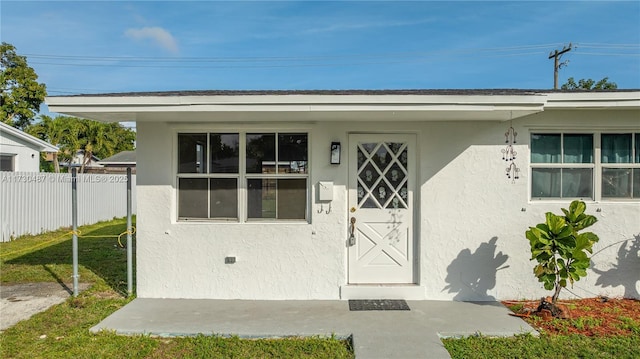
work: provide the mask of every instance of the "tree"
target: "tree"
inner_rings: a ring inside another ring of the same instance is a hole
[[[1,95],[0,112],[2,122],[20,129],[24,129],[31,123],[46,95],[46,85],[37,82],[38,77],[33,68],[29,67],[26,58],[17,54],[13,45],[3,42],[0,46],[1,52],[0,67],[1,71],[0,76]]]
[[[617,89],[617,83],[608,81],[608,76],[596,82],[592,79],[580,79],[577,84],[573,77],[569,77],[566,83],[561,86],[561,89],[566,90],[610,90]]]
[[[555,306],[561,290],[567,286],[568,282],[572,284],[587,275],[586,269],[590,266],[590,259],[585,252],[593,253],[592,248],[593,244],[599,241],[599,237],[591,232],[578,233],[582,230],[594,224],[597,220],[595,216],[585,214],[586,206],[584,202],[576,200],[570,204],[569,210],[562,208],[564,216],[554,214],[550,212],[546,212],[546,221],[526,230],[525,236],[529,240],[532,255],[531,260],[535,260],[539,263],[534,268],[534,274],[547,290],[554,290],[551,304]]]
[[[105,158],[113,155],[118,152],[126,150],[134,150],[135,132],[117,123],[102,123],[95,121],[66,116],[61,116],[54,118],[47,116],[42,116],[40,121],[28,128],[27,132],[59,147],[61,151],[53,155],[54,171],[60,172],[59,161],[65,161],[69,164],[79,149],[84,151],[80,172],[84,172],[92,157]]]
[[[95,153],[113,153],[114,143],[114,139],[110,138],[109,133],[110,128],[102,123],[94,121],[86,121],[84,124],[84,136],[81,141],[84,151],[84,155],[80,170],[80,173],[85,172],[85,168],[90,162]]]
[[[82,128],[81,124],[83,120],[74,117],[64,116],[54,118],[44,115],[40,117],[40,121],[28,127],[25,131],[31,134],[58,147],[60,151],[53,154],[53,166],[56,173],[60,173],[60,160],[68,162],[72,160],[74,154],[81,148],[81,144],[79,138]]]

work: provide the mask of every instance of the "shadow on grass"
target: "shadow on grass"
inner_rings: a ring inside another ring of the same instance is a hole
[[[98,277],[102,278],[109,287],[125,297],[127,293],[127,265],[126,248],[122,248],[118,245],[117,236],[126,230],[126,223],[106,226],[82,233],[78,241],[78,264],[94,273]],[[54,265],[65,265],[72,266],[72,238],[51,246],[45,247],[4,262],[8,264],[15,264],[35,266],[40,266],[68,291],[72,291],[65,283],[71,282],[63,280],[66,275],[61,278],[60,274],[50,267]],[[107,238],[82,238],[82,236],[110,236]],[[122,244],[126,246],[126,236],[122,236]],[[135,241],[133,241],[134,264],[135,267]],[[78,280],[83,283],[83,277]]]
[[[72,288],[70,288],[67,285],[57,273],[51,269],[49,265],[45,264],[42,265],[42,266],[44,270],[48,272],[62,287],[63,289],[71,295],[73,292]]]

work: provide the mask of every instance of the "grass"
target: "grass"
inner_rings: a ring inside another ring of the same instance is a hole
[[[612,333],[606,326],[605,319],[591,316],[579,316],[568,319],[551,318],[550,322],[536,316],[529,317],[528,322],[540,331],[540,336],[524,335],[506,338],[493,338],[480,336],[457,339],[443,339],[443,343],[453,358],[553,358],[640,358],[640,319],[620,315],[615,328],[623,329],[626,333]],[[572,333],[575,329],[587,332],[591,330],[600,329],[595,332],[603,334],[593,336]],[[573,304],[568,304],[574,310],[579,309],[585,312],[592,312],[596,310],[585,305],[578,308]],[[620,313],[623,309],[612,307],[606,313]],[[522,304],[516,304],[509,307],[515,311],[522,309]]]
[[[578,335],[560,335],[552,336],[543,334],[539,338],[531,335],[524,335],[508,338],[471,337],[460,339],[443,339],[444,345],[454,359],[459,358],[519,358],[523,359],[530,358],[560,359],[581,358],[630,358],[638,358],[640,354],[640,336],[589,337]]]
[[[128,303],[131,299],[126,298],[126,251],[118,246],[117,235],[126,231],[126,222],[123,218],[79,228],[82,234],[79,240],[79,281],[91,284],[90,288],[79,295],[19,323],[0,334],[0,358],[222,358],[354,358],[348,341],[331,338],[308,338],[262,339],[254,340],[203,335],[184,338],[158,338],[146,336],[121,336],[107,332],[92,334],[88,329]],[[55,282],[68,284],[72,282],[72,251],[70,230],[61,230],[34,236],[25,236],[8,243],[0,243],[0,265],[2,285],[35,282]]]

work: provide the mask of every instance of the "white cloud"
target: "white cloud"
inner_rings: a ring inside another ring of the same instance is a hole
[[[144,27],[139,29],[133,28],[125,30],[125,35],[130,38],[137,40],[142,40],[149,39],[151,40],[161,47],[173,53],[178,53],[178,48],[177,43],[173,36],[166,30],[160,27]]]

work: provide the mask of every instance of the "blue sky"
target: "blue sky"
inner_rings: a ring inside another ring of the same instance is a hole
[[[501,88],[548,89],[553,86],[553,61],[548,59],[549,53],[571,43],[578,46],[561,58],[570,62],[559,72],[561,85],[568,77],[600,79],[607,76],[622,88],[640,88],[640,2],[581,2],[577,1],[555,2],[414,1],[410,2],[362,1],[337,2],[289,1],[232,2],[212,1],[3,1],[1,5],[1,40],[15,45],[47,86],[49,95],[142,91],[222,89],[382,89]]]

